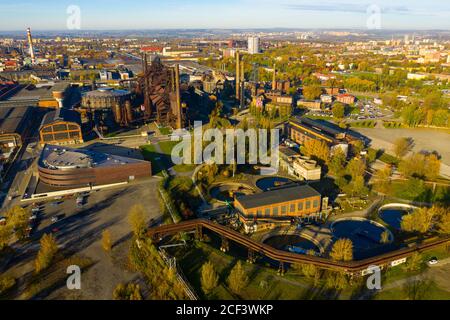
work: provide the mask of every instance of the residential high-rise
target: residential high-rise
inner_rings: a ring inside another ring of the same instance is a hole
[[[259,40],[261,40],[257,37],[249,37],[248,40],[248,53],[251,54],[255,54],[259,53]]]

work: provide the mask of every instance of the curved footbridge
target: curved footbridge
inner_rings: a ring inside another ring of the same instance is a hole
[[[382,269],[390,266],[394,266],[406,261],[413,253],[425,251],[439,247],[445,246],[450,250],[450,237],[439,239],[432,242],[419,244],[412,247],[404,248],[374,257],[362,260],[342,262],[314,256],[304,255],[288,252],[276,249],[270,246],[254,240],[245,235],[212,221],[201,219],[194,219],[175,224],[164,225],[152,228],[147,231],[147,235],[155,241],[159,241],[162,238],[182,232],[195,231],[197,238],[202,239],[202,229],[204,228],[216,233],[222,237],[223,242],[232,241],[249,249],[249,257],[258,254],[269,258],[280,263],[280,271],[284,273],[284,264],[311,264],[323,269],[339,271],[356,276],[366,274],[369,267],[377,266]]]

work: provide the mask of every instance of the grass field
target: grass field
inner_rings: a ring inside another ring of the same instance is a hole
[[[311,286],[304,279],[303,281],[287,279],[277,275],[276,270],[267,268],[257,264],[249,264],[242,260],[243,265],[248,274],[249,280],[248,284],[239,295],[234,294],[227,286],[227,278],[231,270],[239,259],[222,252],[205,243],[197,242],[194,247],[184,254],[179,261],[184,273],[195,290],[203,299],[215,299],[228,300],[237,299],[254,300],[263,299],[288,300],[305,299]],[[201,286],[201,266],[208,261],[212,262],[219,277],[219,285],[209,295],[205,295],[202,291]],[[302,279],[301,277],[296,277]]]
[[[444,290],[438,287],[436,283],[432,282],[427,285],[420,297],[421,300],[450,300],[450,292]],[[408,294],[404,287],[399,287],[391,289],[384,290],[374,296],[375,300],[410,300],[412,299]]]
[[[188,165],[182,164],[178,165],[174,165],[171,158],[171,154],[173,147],[179,142],[173,141],[164,141],[159,143],[159,147],[162,153],[157,152],[157,149],[155,145],[149,145],[141,146],[140,148],[144,158],[145,159],[152,162],[153,170],[154,174],[160,174],[163,170],[167,170],[173,167],[175,171],[180,173],[193,171],[195,169],[195,165]]]

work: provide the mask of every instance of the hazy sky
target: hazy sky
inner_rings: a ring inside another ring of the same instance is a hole
[[[278,27],[301,28],[353,28],[364,29],[369,15],[366,10],[372,5],[377,5],[381,12],[380,19],[382,29],[450,29],[450,0],[384,0],[372,1],[340,0],[144,0],[19,0],[0,0],[0,31],[22,30],[29,26],[35,30],[60,30],[67,29],[67,8],[71,5],[79,6],[81,13],[81,29],[117,29],[192,28],[267,28]]]

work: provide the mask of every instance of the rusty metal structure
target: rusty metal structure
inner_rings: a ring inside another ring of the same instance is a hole
[[[181,104],[179,78],[179,66],[170,67],[163,64],[158,56],[149,64],[147,59],[147,55],[143,53],[143,75],[138,80],[138,84],[137,93],[143,95],[143,104],[142,108],[144,120],[154,119],[158,124],[166,126],[171,126],[175,128],[182,128],[185,122],[185,118]]]

